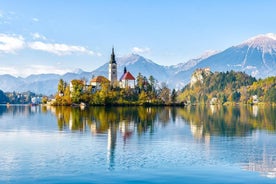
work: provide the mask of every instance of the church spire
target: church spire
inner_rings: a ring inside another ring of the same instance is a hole
[[[115,56],[114,51],[114,47],[112,47],[112,52],[110,62],[110,64],[115,63],[116,64]]]
[[[112,86],[115,85],[116,85],[117,77],[117,64],[115,59],[114,48],[115,47],[112,47],[112,51],[110,60],[109,65],[109,79]]]

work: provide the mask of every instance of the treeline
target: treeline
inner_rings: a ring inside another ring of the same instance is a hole
[[[166,105],[171,104],[176,102],[176,91],[174,90],[171,91],[165,83],[159,84],[156,79],[152,75],[148,78],[139,73],[136,79],[134,88],[127,87],[125,88],[120,88],[119,85],[112,86],[107,82],[101,84],[101,89],[94,91],[93,90],[91,85],[86,85],[83,80],[71,80],[71,87],[61,78],[58,84],[58,91],[55,97],[55,102],[51,103],[54,105],[71,105],[83,103],[87,105]]]
[[[27,92],[8,92],[4,93],[1,89],[0,92],[0,104],[8,104],[6,103],[15,104],[27,104],[34,103],[31,101],[35,99],[32,98],[38,98],[43,99],[46,98],[41,95],[42,94],[38,95],[34,93],[29,91]],[[41,101],[40,99],[39,104]]]
[[[202,81],[198,81],[193,85],[189,84],[182,89],[178,96],[177,100],[189,104],[195,104],[200,103],[204,104],[209,103],[219,104],[230,103],[241,103],[248,104],[264,102],[265,103],[276,103],[276,77],[271,77],[264,79],[259,79],[258,82],[255,78],[248,75],[243,72],[237,72],[231,71],[229,72],[216,72],[204,77]]]

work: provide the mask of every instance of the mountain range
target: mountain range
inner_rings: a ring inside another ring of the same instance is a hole
[[[230,47],[223,51],[210,51],[205,53],[201,56],[176,65],[166,66],[159,65],[151,60],[136,54],[132,54],[125,56],[116,58],[118,69],[118,78],[122,75],[124,66],[134,75],[132,76],[137,76],[139,72],[143,75],[148,77],[151,75],[155,77],[160,83],[163,82],[167,83],[170,88],[175,88],[180,89],[189,83],[192,73],[198,68],[210,67],[211,71],[228,71],[232,70],[237,71],[242,71],[257,78],[263,78],[276,75],[276,34],[268,33],[270,34],[262,34],[251,38],[235,46]],[[93,76],[102,75],[108,77],[108,62],[91,72],[87,72],[80,69],[74,72],[62,75],[52,74],[45,74],[31,75],[25,78],[12,76],[7,74],[3,75],[0,75],[0,89],[6,92],[16,91],[18,92],[31,91],[36,93],[48,95],[55,94],[58,82],[61,78],[68,82],[73,79],[79,79],[84,78],[89,81]]]

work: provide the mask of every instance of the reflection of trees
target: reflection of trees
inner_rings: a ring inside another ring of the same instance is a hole
[[[164,127],[170,120],[170,108],[166,107],[162,108],[158,113],[158,120]]]
[[[84,110],[80,110],[79,108],[63,107],[52,107],[51,111],[55,114],[57,118],[57,123],[60,131],[68,128],[71,130],[78,130],[82,131],[89,127],[92,133],[106,133],[112,124],[118,124],[124,123],[124,130],[129,126],[133,126],[134,122],[138,136],[148,131],[153,132],[154,130],[154,123],[157,117],[158,108],[132,107],[91,107]],[[169,110],[167,109],[166,111],[162,110],[163,116],[162,114],[159,118],[161,122],[169,122]]]
[[[243,136],[247,134],[252,133],[252,130],[259,129],[263,129],[273,131],[276,129],[275,123],[276,113],[276,109],[272,107],[263,107],[258,110],[258,114],[256,116],[256,108],[253,112],[253,106],[243,106],[239,107],[235,106],[192,106],[182,109],[178,109],[178,114],[188,122],[192,124],[194,129],[196,127],[201,130],[196,132],[202,132],[202,136],[210,134],[211,135],[236,136]]]
[[[22,105],[11,105],[9,106],[3,105],[1,106],[0,107],[0,116],[1,116],[6,113],[10,114],[14,116],[22,116],[22,115],[26,116],[30,116],[40,112],[41,111],[39,106]]]

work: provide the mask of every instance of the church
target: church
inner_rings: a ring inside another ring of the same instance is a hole
[[[108,79],[102,76],[98,76],[92,79],[91,81],[91,85],[92,85],[94,90],[92,91],[96,91],[101,89],[101,84],[104,83],[109,82],[111,87],[112,86],[115,87],[119,86],[121,88],[134,88],[135,86],[135,79],[132,74],[128,71],[127,71],[126,67],[124,67],[124,71],[121,77],[118,79],[117,63],[115,59],[114,47],[113,46],[108,68]]]

